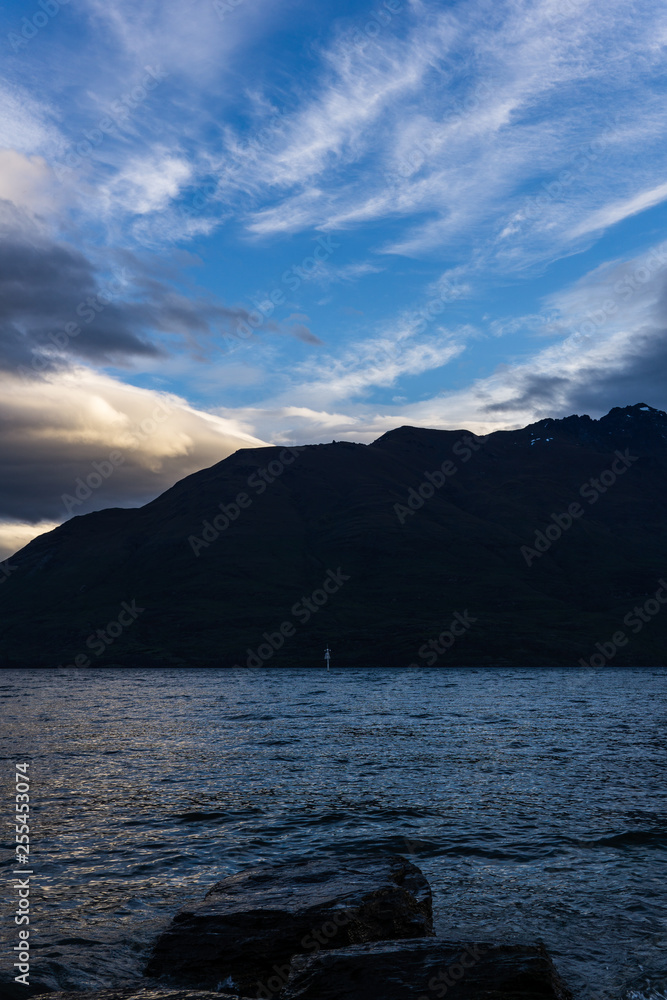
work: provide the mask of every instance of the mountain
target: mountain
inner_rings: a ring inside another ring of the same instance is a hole
[[[559,665],[654,665],[667,663],[667,522],[667,414],[643,404],[614,409],[598,421],[585,416],[542,420],[518,431],[500,431],[479,439],[468,432],[399,427],[369,445],[340,442],[294,448],[243,449],[214,466],[190,476],[141,509],[111,509],[74,518],[33,541],[11,559],[0,589],[0,662],[3,666],[110,665],[322,666],[325,645],[332,646],[332,666]]]

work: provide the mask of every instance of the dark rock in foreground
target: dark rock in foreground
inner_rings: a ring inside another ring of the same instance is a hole
[[[212,888],[201,903],[181,910],[158,940],[145,973],[152,977],[169,977],[174,983],[195,985],[215,990],[218,984],[230,985],[251,997],[276,995],[287,980],[291,956],[366,942],[422,937],[433,934],[431,890],[419,868],[398,855],[337,864],[332,861],[305,861],[277,866],[262,865],[225,879]]]
[[[69,991],[44,994],[34,998],[34,1000],[244,1000],[236,995],[225,993],[203,991],[129,988],[121,988],[119,989],[106,989],[98,991],[73,992]]]
[[[4,975],[0,975],[0,996],[1,1000],[35,1000],[46,995],[54,996],[47,984],[34,980],[27,987],[22,983],[16,983],[13,978],[9,981]]]
[[[430,940],[364,944],[332,951],[324,951],[314,956],[298,956],[292,962],[292,975],[279,1000],[433,1000],[447,996],[453,1000],[570,1000],[571,995],[560,979],[543,946],[509,946],[486,944],[467,944]]]

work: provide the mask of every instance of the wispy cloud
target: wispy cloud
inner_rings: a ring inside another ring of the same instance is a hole
[[[422,339],[418,342],[401,341],[397,338],[372,338],[356,343],[334,357],[317,357],[297,367],[295,371],[295,383],[290,387],[289,396],[305,403],[329,404],[362,396],[374,389],[394,386],[401,378],[418,375],[444,366],[464,351],[464,345],[446,336],[438,338]]]
[[[592,213],[570,232],[573,239],[596,231],[605,229],[625,219],[658,205],[667,199],[667,182],[647,191],[643,191],[627,199],[612,203]]]
[[[0,80],[0,134],[2,147],[28,155],[52,153],[61,145],[62,139],[56,120],[55,110],[51,104],[37,98],[19,81]]]
[[[107,35],[111,32],[119,55],[130,63],[160,62],[184,80],[196,81],[205,86],[220,75],[220,67],[242,43],[248,43],[270,29],[275,10],[270,0],[255,0],[237,5],[232,16],[221,19],[212,0],[185,0],[144,0],[140,5],[128,0],[83,0],[83,8],[91,19],[97,32]]]
[[[302,381],[291,391],[302,407],[291,406],[282,394],[260,406],[239,409],[256,433],[268,428],[274,439],[289,442],[307,441],[309,428],[315,441],[333,438],[368,441],[398,424],[451,428],[467,428],[478,433],[520,426],[545,416],[565,416],[575,411],[599,416],[621,402],[645,400],[652,405],[662,404],[667,376],[667,242],[650,248],[636,258],[612,261],[593,270],[563,291],[546,298],[543,313],[509,319],[502,331],[508,335],[522,328],[558,339],[544,348],[542,339],[532,341],[538,347],[528,356],[509,357],[491,374],[474,380],[463,389],[442,392],[414,402],[403,396],[381,404],[368,399],[370,388],[393,386],[405,375],[442,365],[459,356],[471,331],[457,331],[456,336],[426,346],[411,343],[408,329],[400,336],[374,339],[335,359],[323,359],[321,380],[314,365],[301,367]]]
[[[107,205],[110,212],[123,208],[127,212],[134,215],[144,215],[150,212],[163,212],[190,181],[193,169],[187,160],[166,150],[153,148],[149,156],[136,159],[126,165],[102,190],[102,199]]]
[[[625,0],[613,0],[603,10],[589,0],[573,1],[564,9],[553,3],[516,0],[499,8],[485,4],[445,10],[428,3],[412,3],[398,32],[388,29],[373,43],[354,47],[345,36],[323,52],[320,87],[294,108],[281,114],[261,142],[244,146],[238,137],[229,135],[221,178],[228,190],[242,187],[259,205],[248,214],[248,231],[264,236],[313,228],[343,229],[386,218],[405,219],[404,233],[386,243],[384,251],[418,256],[446,246],[459,253],[475,239],[492,263],[517,267],[523,257],[558,256],[569,243],[615,219],[599,205],[628,184],[627,168],[639,140],[655,144],[664,134],[661,94],[642,87],[641,73],[649,74],[659,54],[649,44],[655,33],[655,12],[647,2],[629,7]],[[624,116],[605,152],[575,184],[533,218],[521,211],[521,201],[543,192],[541,183],[553,183],[583,145],[593,142]],[[653,158],[641,171],[645,179],[662,168]],[[630,212],[635,210],[633,196],[624,198]],[[581,116],[582,100],[594,113]],[[494,248],[495,237],[501,233],[506,240]],[[642,70],[638,71],[637,52],[642,50]],[[594,225],[578,221],[589,215]]]
[[[264,440],[310,440],[322,435],[368,440],[398,423],[503,427],[578,406],[602,407],[665,382],[663,270],[642,283],[642,265],[604,251],[603,233],[616,224],[651,227],[650,211],[667,199],[663,73],[667,15],[650,0],[477,0],[464,4],[409,0],[372,38],[364,30],[369,8],[260,0],[233,5],[221,20],[213,2],[84,0],[66,6],[24,53],[7,53],[0,90],[0,223],[4,239],[0,275],[0,372],[9,387],[20,365],[32,370],[25,389],[41,448],[23,453],[43,469],[47,485],[57,481],[37,412],[41,393],[57,441],[84,447],[73,416],[62,426],[57,415],[70,390],[94,431],[95,448],[117,436],[125,406],[118,398],[120,378],[171,389],[201,407],[179,424],[174,456],[156,444],[162,479],[133,473],[118,494],[134,500],[209,459],[211,426],[200,408],[209,405],[234,428]],[[149,65],[159,82],[102,140],[88,138],[120,97],[139,90]],[[14,395],[5,426],[20,426],[16,448],[34,432]],[[337,253],[314,270],[310,264],[314,240],[334,239]],[[559,269],[548,265],[567,256],[569,273],[590,272],[556,292]],[[40,499],[29,513],[37,521],[54,517],[34,481]],[[109,299],[107,280],[119,272],[126,276]],[[58,177],[64,156],[78,165]]]

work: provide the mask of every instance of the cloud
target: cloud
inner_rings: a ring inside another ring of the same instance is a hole
[[[368,443],[396,425],[395,417],[364,407],[362,412],[354,413],[354,407],[347,405],[339,410],[295,405],[263,405],[244,407],[226,411],[221,408],[220,412],[242,418],[246,424],[258,430],[263,427],[271,436],[272,443],[280,445],[317,443],[335,440],[349,440]]]
[[[464,345],[445,335],[416,342],[403,342],[398,338],[372,338],[356,343],[336,357],[319,357],[295,367],[295,376],[302,381],[290,388],[290,395],[301,400],[322,403],[346,400],[367,394],[373,389],[393,386],[403,377],[416,375],[442,367],[464,350]]]
[[[10,375],[0,375],[0,521],[22,523],[58,522],[70,516],[115,505],[135,506],[148,501],[188,474],[220,461],[238,448],[261,446],[267,443],[253,435],[241,419],[221,417],[197,410],[175,395],[133,387],[85,368],[50,375],[44,381],[28,384]]]
[[[332,430],[341,438],[368,441],[394,426],[396,421],[410,422],[401,418],[411,407],[380,406],[370,401],[375,393],[395,387],[401,380],[443,367],[461,354],[471,330],[465,328],[452,333],[443,329],[436,336],[417,338],[420,323],[418,314],[406,314],[393,327],[378,335],[354,342],[337,355],[319,353],[293,367],[281,386],[274,381],[275,391],[260,405],[238,408],[218,407],[215,412],[227,417],[237,416],[258,435],[270,434],[277,443],[303,443],[309,440],[329,440]]]
[[[603,10],[591,0],[543,0],[459,5],[413,2],[393,13],[373,38],[364,34],[364,17],[333,20],[329,41],[313,47],[308,75],[296,74],[288,92],[278,84],[264,92],[252,73],[247,87],[235,94],[233,116],[225,76],[236,71],[232,58],[288,17],[284,5],[245,0],[219,18],[213,3],[144,2],[85,0],[82,10],[92,26],[87,58],[97,60],[97,95],[80,88],[77,112],[88,111],[90,128],[125,78],[128,90],[147,64],[159,64],[167,75],[136,131],[126,129],[120,141],[107,139],[87,162],[79,187],[66,181],[67,193],[91,219],[103,212],[106,224],[152,247],[209,234],[234,215],[257,237],[316,229],[348,229],[376,221],[396,223],[380,245],[385,252],[417,257],[447,248],[451,256],[470,259],[472,249],[483,254],[479,264],[512,271],[561,254],[625,208],[631,211],[638,187],[650,194],[664,183],[663,95],[652,80],[661,63],[660,39],[667,34],[667,19],[644,0],[629,8],[626,0],[609,0]],[[24,92],[15,86],[4,93],[14,149],[45,155],[58,137],[56,110],[28,100],[28,124],[20,125]],[[607,148],[537,213],[526,212],[527,202],[541,195],[580,152],[605,135]],[[193,212],[179,213],[177,202],[206,183],[212,189]]]
[[[0,200],[11,202],[14,206],[37,214],[54,209],[56,201],[51,171],[43,157],[36,156],[30,157],[11,149],[0,149]]]
[[[667,242],[650,248],[635,258],[610,261],[592,270],[565,290],[547,297],[541,323],[544,333],[559,340],[525,360],[500,365],[492,375],[477,380],[465,390],[426,404],[430,413],[456,411],[470,417],[515,426],[546,416],[563,416],[576,411],[600,415],[616,405],[632,404],[643,398],[661,409],[667,404]],[[527,328],[539,327],[539,318],[532,314],[525,318]]]
[[[145,0],[138,5],[129,0],[84,0],[83,6],[90,16],[95,34],[101,33],[105,38],[110,34],[112,44],[127,61],[133,63],[159,62],[185,79],[206,80],[220,74],[220,67],[243,41],[270,29],[274,5],[268,0],[255,0],[241,3],[224,18],[219,15],[212,0],[181,2],[177,0]]]
[[[327,262],[320,262],[313,272],[309,275],[309,279],[325,287],[340,283],[353,283],[368,275],[382,273],[384,268],[368,261],[351,262],[343,265],[337,265]]]
[[[395,223],[381,250],[414,257],[446,249],[455,258],[476,256],[483,269],[515,270],[562,255],[589,232],[582,218],[607,225],[606,203],[613,208],[633,199],[627,188],[656,191],[664,175],[664,98],[651,82],[662,58],[654,40],[665,32],[665,22],[647,2],[629,8],[625,0],[611,0],[604,10],[590,0],[572,0],[564,7],[550,0],[529,3],[513,0],[499,8],[488,3],[448,6],[416,2],[404,7],[376,37],[359,43],[354,22],[320,53],[319,85],[301,89],[296,81],[290,105],[276,109],[275,100],[253,100],[255,119],[245,133],[228,128],[218,170],[221,196],[245,217],[249,233],[263,237],[312,229],[343,230],[378,221]],[[562,190],[534,212],[531,203],[544,193],[543,183]],[[640,166],[635,160],[638,145],[647,153]],[[566,186],[557,180],[564,169],[572,176]]]
[[[0,521],[0,562],[2,562],[29,543],[34,538],[57,527],[57,523],[48,521],[33,524],[16,521]]]
[[[55,243],[15,213],[5,213],[0,222],[0,370],[15,371],[21,366],[37,373],[56,366],[54,354],[62,351],[92,360],[109,362],[137,355],[158,355],[159,349],[137,333],[128,310],[119,299],[123,286],[123,278],[109,276],[106,282],[83,254],[63,244]]]
[[[160,212],[167,208],[172,200],[177,198],[182,188],[189,183],[192,173],[192,166],[184,159],[160,149],[153,149],[150,155],[132,160],[102,189],[102,200],[106,202],[109,211],[113,211],[119,206],[129,213],[136,215],[144,215],[150,212]]]
[[[575,238],[598,230],[605,229],[625,219],[644,211],[661,203],[667,198],[667,182],[647,190],[621,201],[610,204],[598,210],[590,215],[571,231],[571,237]]]
[[[508,286],[483,298],[500,273],[525,276],[551,260],[587,249],[604,228],[658,204],[667,194],[665,182],[663,62],[667,15],[648,0],[566,0],[479,0],[471,5],[409,0],[371,37],[363,32],[368,12],[349,17],[334,6],[242,0],[221,20],[212,2],[84,0],[30,48],[31,84],[0,85],[0,119],[8,148],[0,154],[0,379],[9,387],[21,366],[28,371],[23,410],[13,389],[5,426],[46,470],[47,490],[62,483],[51,466],[38,404],[42,392],[58,450],[71,437],[94,460],[67,398],[71,389],[97,456],[139,410],[100,369],[123,367],[144,384],[176,387],[219,407],[217,416],[262,439],[328,435],[368,440],[398,423],[505,426],[586,403],[603,408],[613,392],[632,394],[642,380],[656,393],[663,374],[664,288],[658,272],[626,299],[613,288],[642,262],[612,261],[537,308],[531,300],[524,316],[483,316],[509,298]],[[345,249],[307,277],[340,293],[330,314],[317,313],[310,287],[287,305],[288,319],[271,305],[260,319],[254,286],[299,258],[307,241],[282,235],[346,229]],[[181,399],[173,455],[158,434],[157,473],[144,454],[114,473],[108,488],[133,502],[206,457],[198,450],[211,428],[201,413],[194,419]],[[161,84],[92,149],[55,187],[47,164],[85,144],[84,136],[157,63]],[[216,241],[201,240],[208,258],[200,279],[239,294],[238,302],[224,303],[189,278],[196,258],[174,250],[175,243],[211,234],[229,222]],[[291,32],[297,8],[303,8],[307,59],[282,49],[279,67],[270,28],[277,21]],[[440,325],[426,308],[403,313],[401,304],[421,280],[448,323]],[[461,365],[449,372],[472,338],[503,335]],[[469,373],[468,361],[485,374],[463,390],[446,391]],[[40,486],[30,519],[53,518]],[[437,265],[398,265],[394,255],[432,257]],[[391,308],[399,318],[370,328],[368,322]],[[594,319],[611,295],[617,308],[599,324]],[[232,399],[254,404],[237,410],[218,405]],[[10,517],[28,523],[17,502]],[[65,449],[62,467],[73,468],[75,460]],[[24,72],[12,56],[6,72]],[[149,254],[169,243],[171,256]],[[492,370],[503,349],[509,363]],[[363,278],[377,295],[364,298]],[[363,318],[340,321],[343,311]]]
[[[62,138],[54,119],[54,112],[48,104],[38,100],[23,86],[5,79],[0,81],[0,131],[3,147],[28,155],[38,153],[45,155],[56,151],[62,143]]]
[[[338,358],[325,358],[299,366],[300,382],[260,406],[218,411],[223,414],[241,416],[256,433],[270,432],[274,440],[287,443],[344,439],[366,442],[400,424],[446,428],[466,428],[479,434],[519,427],[546,416],[559,417],[582,411],[598,417],[614,406],[631,404],[641,400],[667,410],[667,241],[632,259],[611,261],[595,269],[568,288],[547,298],[543,313],[524,316],[524,326],[533,333],[537,330],[559,340],[535,351],[532,356],[500,364],[492,374],[477,379],[465,388],[410,402],[403,396],[392,395],[390,405],[372,402],[373,388],[394,386],[405,375],[430,370],[458,357],[471,331],[465,329],[421,343],[413,339],[415,332],[409,313],[397,334],[356,344]],[[504,325],[517,329],[521,321],[515,318]]]
[[[20,371],[27,378],[61,368],[79,359],[99,365],[127,366],[139,360],[150,363],[186,351],[203,361],[217,352],[227,353],[222,337],[252,337],[255,326],[253,307],[225,305],[210,294],[190,286],[182,292],[172,282],[186,283],[184,268],[194,263],[194,258],[182,258],[180,273],[166,262],[145,260],[128,252],[108,253],[104,271],[80,251],[54,240],[26,216],[6,203],[0,203],[0,371]],[[267,318],[261,325],[262,332],[283,332],[312,344],[322,343],[303,323],[281,324]]]
[[[552,334],[565,335],[561,342],[540,351],[526,363],[501,368],[492,379],[480,380],[473,389],[485,412],[492,414],[558,415],[583,407],[600,414],[621,401],[632,404],[643,397],[664,408],[667,395],[667,243],[662,243],[631,259],[610,261],[581,278],[568,289],[547,298],[544,326]]]

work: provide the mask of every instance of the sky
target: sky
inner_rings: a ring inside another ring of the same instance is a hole
[[[392,0],[167,0],[11,0],[0,9],[0,559],[69,517],[112,506],[138,507],[190,473],[218,462],[240,447],[346,440],[370,442],[395,426],[411,425],[487,432],[578,412],[600,417],[611,408],[639,402],[667,409],[667,62],[667,7],[651,0]]]

